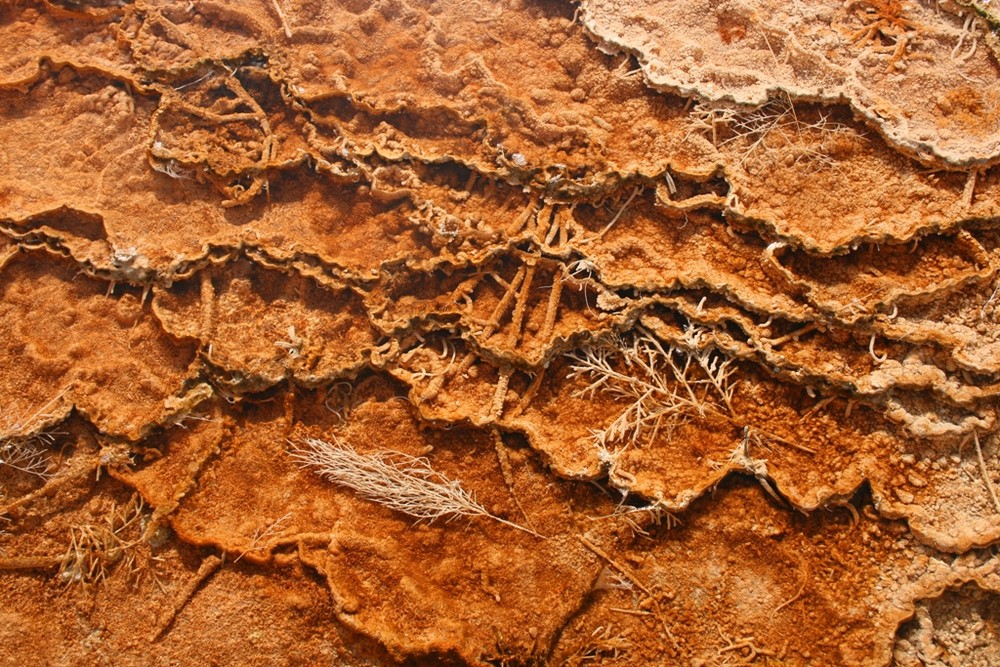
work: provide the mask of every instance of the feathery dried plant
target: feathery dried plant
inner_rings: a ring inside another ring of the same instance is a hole
[[[453,480],[434,470],[427,459],[393,451],[378,451],[365,455],[335,437],[329,441],[315,438],[307,438],[301,444],[291,441],[292,458],[302,466],[310,468],[329,481],[352,490],[363,498],[420,520],[432,521],[441,517],[482,516],[536,536],[543,537],[534,531],[494,515],[477,502],[472,494],[465,490],[457,480]]]
[[[120,563],[125,567],[129,579],[135,582],[140,571],[136,561],[136,547],[142,542],[143,522],[145,507],[142,497],[135,493],[129,502],[122,506],[113,506],[103,524],[91,524],[70,527],[70,543],[60,563],[59,577],[68,585],[96,583],[106,579],[110,568]],[[135,539],[126,540],[124,536],[130,530],[138,535]]]
[[[49,411],[65,394],[65,388],[53,398],[34,412],[28,415],[12,418],[6,415],[0,418],[0,466],[4,466],[45,479],[49,478],[52,466],[50,459],[42,447],[52,443],[54,435],[42,430],[45,424],[52,416]]]
[[[685,349],[665,346],[651,333],[640,327],[627,337],[617,336],[607,343],[590,345],[567,356],[573,361],[569,378],[582,377],[590,381],[587,386],[576,392],[577,396],[589,397],[600,391],[628,404],[609,426],[593,431],[595,442],[605,463],[612,463],[615,457],[612,448],[618,444],[635,444],[642,440],[653,440],[662,429],[669,431],[692,416],[704,416],[710,412],[724,416],[733,415],[731,403],[736,384],[731,377],[735,369],[730,359],[715,353],[713,346],[705,344],[706,329],[690,325],[685,331]]]

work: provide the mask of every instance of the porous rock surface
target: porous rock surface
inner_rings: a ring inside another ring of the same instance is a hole
[[[14,2],[0,9],[0,473],[0,664],[601,664],[990,665],[999,662],[1000,490],[1000,75],[997,13],[986,2],[551,0],[484,2],[394,0]],[[489,514],[420,521],[303,469],[294,452],[311,438],[419,459],[471,494]]]

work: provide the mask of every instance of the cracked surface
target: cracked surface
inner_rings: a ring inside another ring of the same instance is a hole
[[[0,663],[142,664],[187,661],[290,664],[288,645],[307,663],[368,664],[676,664],[995,664],[1000,581],[999,221],[997,17],[987,2],[684,3],[532,0],[474,3],[392,0],[80,3],[20,2],[0,11],[0,384],[0,645]],[[387,451],[419,458],[474,497],[489,514],[418,522],[299,467],[290,452],[308,437],[348,443],[363,455]]]

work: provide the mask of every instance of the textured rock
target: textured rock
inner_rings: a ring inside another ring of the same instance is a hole
[[[704,2],[511,0],[500,4],[411,0],[77,3],[23,2],[0,10],[0,383],[0,639],[13,663],[287,662],[289,645],[308,663],[423,664],[994,664],[1000,529],[1000,424],[998,39],[996,11],[980,2]],[[375,493],[326,481],[295,458],[307,438],[319,438],[396,467],[395,486]],[[468,494],[483,513],[417,517],[391,509],[392,495],[425,483]]]

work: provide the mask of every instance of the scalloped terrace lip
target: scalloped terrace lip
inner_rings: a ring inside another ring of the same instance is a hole
[[[743,0],[718,6],[704,0],[641,0],[624,7],[608,0],[583,0],[580,4],[582,23],[606,51],[634,53],[650,86],[705,101],[756,107],[779,95],[829,104],[847,103],[864,121],[879,131],[894,148],[933,166],[970,169],[1000,162],[1000,97],[996,62],[1000,48],[1000,14],[986,2],[950,2],[931,4],[898,0],[868,0],[789,3],[772,0]]]
[[[1000,189],[996,18],[991,3],[874,0],[787,2],[336,0],[70,2],[21,2],[0,10],[0,474],[0,645],[16,664],[629,664],[917,665],[933,654],[992,665],[1000,635],[1000,423]]]

